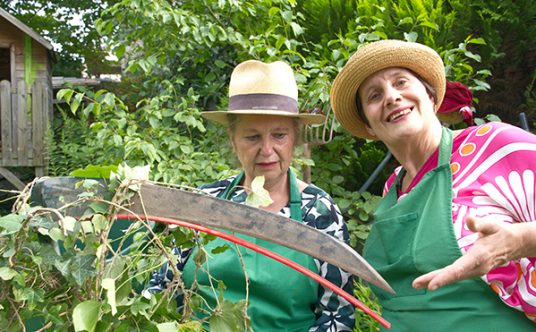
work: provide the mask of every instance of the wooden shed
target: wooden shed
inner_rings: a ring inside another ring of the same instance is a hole
[[[46,141],[49,121],[52,115],[52,75],[51,71],[53,50],[52,44],[0,7],[0,124],[1,130],[0,175],[4,177],[18,189],[22,189],[25,184],[6,167],[33,167],[36,176],[46,175],[48,162]]]

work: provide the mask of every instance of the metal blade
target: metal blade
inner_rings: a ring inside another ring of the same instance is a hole
[[[395,293],[389,285],[370,264],[365,261],[357,252],[345,243],[338,240],[331,236],[304,224],[263,210],[217,198],[204,194],[194,193],[145,182],[141,185],[141,189],[127,208],[140,215],[148,215],[169,218],[188,222],[213,228],[219,228],[251,236],[293,249],[334,265],[379,287],[389,292]],[[48,207],[58,207],[64,204],[75,200],[74,189],[71,193],[74,197],[68,198],[69,192],[64,183],[53,178],[44,178],[37,186],[39,201],[44,201]],[[60,204],[52,201],[61,193],[64,201]],[[81,215],[83,209],[69,211],[69,215]]]

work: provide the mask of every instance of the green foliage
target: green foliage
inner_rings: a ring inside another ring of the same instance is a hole
[[[30,192],[22,193],[14,208],[14,212],[0,218],[0,325],[4,331],[21,331],[27,324],[33,331],[40,328],[58,331],[116,331],[131,330],[154,331],[204,331],[201,322],[191,320],[189,314],[196,305],[194,295],[185,299],[183,312],[178,312],[175,297],[178,291],[196,294],[194,289],[184,289],[178,271],[174,271],[176,278],[162,294],[141,294],[150,274],[167,262],[174,268],[177,259],[172,252],[172,241],[183,243],[192,239],[193,232],[178,228],[155,233],[151,222],[140,220],[129,221],[115,218],[119,211],[116,207],[127,202],[139,188],[139,181],[148,178],[148,167],[130,167],[122,165],[111,175],[109,189],[113,197],[105,200],[101,188],[102,182],[94,180],[82,180],[76,185],[83,189],[75,202],[69,202],[69,208],[81,208],[83,212],[79,219],[65,214],[66,206],[56,208],[27,205]],[[244,302],[232,303],[221,299],[210,318],[211,325],[225,327],[230,331],[235,331],[237,326],[244,326]],[[113,231],[118,224],[122,231]]]
[[[124,88],[115,92],[101,91],[62,90],[57,96],[69,105],[62,113],[56,129],[56,143],[51,152],[51,168],[54,174],[65,174],[88,165],[117,165],[125,161],[132,165],[150,165],[152,180],[195,186],[228,176],[233,172],[233,159],[224,128],[203,122],[199,114],[206,110],[222,110],[227,108],[227,86],[232,69],[238,62],[253,58],[265,61],[286,60],[294,68],[300,91],[300,104],[303,111],[318,108],[328,110],[330,83],[350,56],[362,43],[387,38],[394,38],[422,42],[436,49],[445,61],[447,79],[467,84],[475,93],[489,91],[491,60],[501,56],[499,49],[502,42],[501,27],[506,25],[514,34],[526,37],[520,40],[519,47],[530,47],[534,28],[515,23],[519,21],[530,22],[536,9],[529,0],[522,1],[410,0],[391,1],[371,0],[340,1],[330,0],[298,1],[273,0],[269,1],[204,0],[200,1],[124,0],[110,2],[95,26],[115,55],[125,63]],[[360,194],[358,190],[385,156],[386,150],[383,144],[356,139],[336,125],[334,139],[327,145],[315,146],[310,160],[298,160],[302,163],[314,163],[312,182],[329,192],[340,206],[351,234],[351,245],[360,251],[368,233],[373,212],[383,188],[383,183],[394,167],[394,161],[384,169],[368,191]],[[157,330],[176,329],[174,323],[160,322]],[[368,299],[372,294],[359,286],[356,292]],[[378,329],[361,325],[355,329],[366,331]],[[493,115],[483,115],[482,121],[493,120]],[[140,302],[137,307],[144,308],[152,303]],[[112,310],[110,304],[98,310]],[[165,309],[161,315],[171,315]]]
[[[84,167],[89,164],[107,164],[102,153],[102,142],[93,139],[92,133],[89,127],[89,119],[86,117],[71,117],[67,112],[60,108],[56,108],[56,113],[53,122],[53,136],[50,140],[49,149],[50,162],[49,163],[49,175],[54,176],[68,175],[73,170]]]
[[[382,309],[377,300],[375,296],[372,292],[370,288],[364,284],[359,282],[354,282],[354,294],[356,298],[368,307],[376,312],[381,314]],[[353,331],[360,332],[373,332],[380,331],[380,324],[375,320],[371,317],[356,309],[356,325]]]

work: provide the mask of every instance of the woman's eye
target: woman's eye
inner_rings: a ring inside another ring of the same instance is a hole
[[[284,139],[282,138],[286,137],[287,134],[285,133],[275,133],[273,136],[277,139]]]
[[[396,82],[396,86],[400,87],[404,86],[407,82],[407,80],[405,79],[398,79]]]
[[[380,95],[379,93],[373,93],[369,95],[369,100],[373,101],[378,99]]]
[[[254,135],[250,136],[246,136],[245,139],[249,141],[255,141],[257,140],[259,136],[257,135]]]

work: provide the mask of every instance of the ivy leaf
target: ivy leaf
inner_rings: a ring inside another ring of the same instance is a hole
[[[95,257],[93,256],[82,256],[78,255],[74,257],[73,256],[70,268],[72,275],[76,281],[78,285],[82,286],[85,280],[89,277],[95,275],[93,264]]]
[[[19,231],[22,227],[22,223],[24,219],[25,218],[20,215],[16,214],[10,214],[0,218],[0,228],[4,229],[0,234],[5,235],[13,234]]]
[[[89,300],[79,304],[74,308],[72,317],[75,331],[94,331],[98,320],[98,316],[100,309],[100,303],[95,300]]]
[[[210,329],[214,331],[225,332],[230,332],[243,330],[244,326],[244,320],[247,320],[249,326],[249,319],[244,316],[245,310],[245,300],[242,300],[235,303],[225,300],[224,300],[222,304],[221,313],[217,309],[210,318]]]
[[[26,301],[26,309],[30,310],[34,310],[39,302],[43,302],[44,296],[45,293],[43,289],[37,288],[36,289],[30,288],[13,288],[13,293],[17,302]]]
[[[245,203],[250,206],[257,207],[261,207],[268,206],[273,203],[273,201],[270,196],[268,191],[263,187],[265,182],[264,176],[258,176],[253,179],[251,186],[251,191],[248,195]]]
[[[58,259],[53,264],[56,268],[63,276],[67,276],[69,273],[69,265],[71,261],[70,259],[65,261],[62,261]]]
[[[8,267],[0,267],[0,278],[3,280],[10,280],[17,275],[17,272],[14,270]]]
[[[102,280],[102,287],[107,290],[106,298],[107,296],[108,303],[111,307],[113,317],[117,313],[117,309],[115,291],[115,280],[112,278],[106,278]]]
[[[141,315],[145,316],[147,319],[151,319],[150,318],[147,311],[151,308],[151,304],[141,301],[138,297],[135,301],[130,307],[130,311],[134,316]]]

